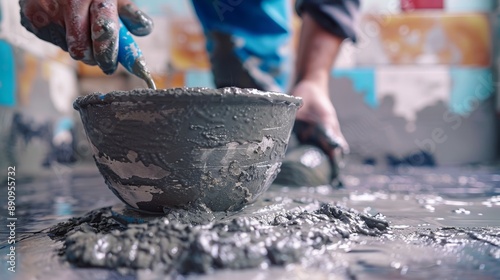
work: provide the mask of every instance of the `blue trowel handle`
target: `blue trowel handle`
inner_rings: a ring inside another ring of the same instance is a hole
[[[147,69],[145,60],[140,49],[130,33],[121,20],[119,20],[120,27],[119,34],[118,58],[118,62],[124,66],[129,72],[137,76],[142,79],[147,83],[148,87],[152,89],[156,89],[155,84],[148,69]]]
[[[135,74],[134,69],[134,65],[136,62],[136,60],[142,57],[142,52],[133,38],[131,34],[122,22],[123,21],[119,20],[120,24],[119,39],[118,62],[124,66],[130,73]]]

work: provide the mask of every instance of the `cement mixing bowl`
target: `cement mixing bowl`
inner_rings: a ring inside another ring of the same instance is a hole
[[[196,203],[202,203],[214,211],[236,210],[253,201],[268,188],[278,173],[287,145],[297,110],[301,104],[300,99],[282,94],[249,89],[227,88],[216,90],[204,88],[178,88],[165,90],[153,90],[145,89],[126,92],[98,93],[78,98],[74,103],[74,108],[79,111],[97,166],[112,192],[130,207],[149,212],[162,212],[166,208],[189,207]]]

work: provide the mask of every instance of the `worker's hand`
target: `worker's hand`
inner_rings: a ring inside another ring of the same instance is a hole
[[[119,25],[118,16],[132,34],[143,36],[149,34],[152,30],[153,24],[151,19],[142,12],[129,0],[20,0],[21,12],[21,22],[24,27],[41,39],[53,43],[69,53],[73,59],[78,60],[90,65],[97,65],[107,74],[113,73],[117,67]]]
[[[292,89],[292,95],[303,98],[303,105],[298,111],[296,117],[296,122],[294,129],[300,142],[305,143],[314,144],[320,148],[329,156],[332,161],[340,161],[339,157],[344,153],[348,153],[349,147],[341,131],[336,113],[328,94],[328,88],[326,84],[319,83],[309,80],[302,80]]]

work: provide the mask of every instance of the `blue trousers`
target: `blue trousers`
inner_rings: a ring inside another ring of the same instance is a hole
[[[288,80],[292,67],[291,62],[292,46],[290,42],[292,27],[291,17],[292,9],[287,0],[192,0],[196,12],[207,38],[207,48],[210,58],[216,86],[221,87],[231,86],[256,88],[263,90],[283,92],[288,84]],[[300,14],[307,12],[325,29],[337,37],[355,39],[353,23],[359,4],[359,0],[298,0],[294,9]]]

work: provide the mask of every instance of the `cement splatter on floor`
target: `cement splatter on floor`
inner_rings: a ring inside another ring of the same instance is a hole
[[[309,256],[329,253],[326,249],[353,235],[381,236],[389,227],[388,221],[330,204],[320,203],[316,201],[302,208],[291,211],[278,211],[271,213],[256,213],[231,216],[227,213],[213,213],[204,208],[199,208],[191,212],[183,210],[173,210],[164,217],[154,219],[142,224],[121,225],[115,218],[110,208],[95,210],[80,218],[75,218],[55,226],[49,231],[53,238],[65,240],[61,255],[70,263],[83,267],[101,267],[117,269],[126,274],[138,269],[148,269],[185,274],[210,272],[215,269],[239,269],[286,265],[292,263],[298,263]]]

